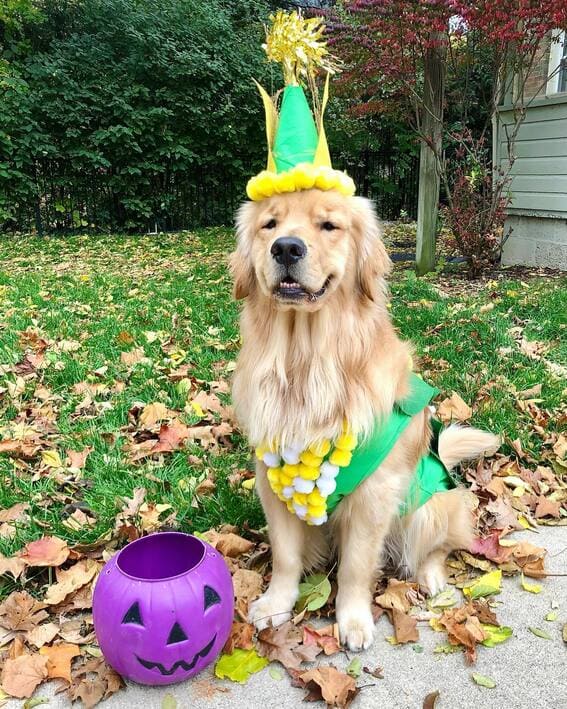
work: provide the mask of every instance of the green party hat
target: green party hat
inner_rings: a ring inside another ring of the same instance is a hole
[[[255,201],[262,200],[275,194],[315,188],[324,190],[335,189],[346,195],[354,195],[355,189],[352,179],[345,173],[332,168],[323,122],[323,116],[328,98],[329,75],[338,71],[338,65],[321,39],[325,28],[321,18],[304,19],[299,11],[289,13],[279,11],[270,17],[272,24],[263,46],[269,59],[282,65],[285,85],[279,113],[277,109],[277,95],[275,100],[257,83],[265,108],[268,149],[267,169],[252,178],[247,185],[248,196]],[[319,67],[327,72],[322,99],[320,103],[316,85],[316,74]],[[312,95],[313,111],[310,106],[303,85],[308,84]]]

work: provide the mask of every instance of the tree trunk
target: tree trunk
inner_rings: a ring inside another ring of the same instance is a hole
[[[437,42],[437,46],[430,48],[426,53],[424,64],[424,85],[423,108],[420,130],[421,138],[416,255],[416,271],[419,276],[435,269],[435,254],[438,210],[440,190],[440,164],[442,149],[443,107],[445,84],[445,50],[441,36],[438,35],[434,38]]]

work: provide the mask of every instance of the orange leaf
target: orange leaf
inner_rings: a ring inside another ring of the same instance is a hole
[[[38,685],[48,677],[47,664],[47,658],[36,655],[25,655],[25,654],[13,659],[6,659],[1,676],[2,689],[8,694],[21,699],[30,697]]]
[[[56,645],[40,647],[39,653],[47,657],[47,669],[49,678],[61,678],[71,683],[71,660],[82,653],[77,645],[65,643],[61,643]]]

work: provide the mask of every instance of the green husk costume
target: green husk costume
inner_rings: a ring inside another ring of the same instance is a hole
[[[264,47],[269,59],[282,64],[285,84],[279,115],[277,109],[277,96],[273,99],[258,85],[265,109],[268,146],[268,168],[248,181],[247,190],[250,200],[259,201],[281,193],[310,189],[335,190],[346,196],[355,194],[355,184],[347,174],[332,168],[323,123],[323,116],[328,97],[329,75],[339,69],[336,60],[328,53],[325,42],[321,40],[324,28],[320,18],[305,19],[297,12],[287,13],[280,11],[270,18],[272,22]],[[358,446],[358,436],[345,420],[341,434],[333,440],[320,440],[305,448],[291,444],[281,449],[276,442],[256,448],[256,456],[268,466],[267,476],[274,493],[287,505],[288,510],[311,525],[323,525],[341,500],[377,470],[413,417],[425,408],[438,392],[413,373],[410,380],[410,393],[404,401],[398,402],[389,418],[382,422],[376,422],[372,435]],[[440,423],[433,420],[435,439],[431,452],[420,460],[405,500],[401,506],[400,514],[405,514],[425,503],[434,493],[455,487],[453,480],[435,452]],[[319,101],[315,80],[318,67],[326,71],[323,98]],[[303,86],[306,82],[310,86],[315,118],[308,103]]]

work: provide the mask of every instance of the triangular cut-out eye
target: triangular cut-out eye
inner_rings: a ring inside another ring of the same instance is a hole
[[[124,616],[122,622],[124,624],[136,624],[142,626],[144,625],[142,619],[138,602],[134,602],[128,610]]]
[[[221,600],[219,594],[212,587],[205,585],[204,588],[204,610],[206,610],[213,605],[220,603]]]
[[[177,643],[188,640],[187,636],[179,624],[176,622],[173,626],[171,630],[167,641],[167,645]]]

